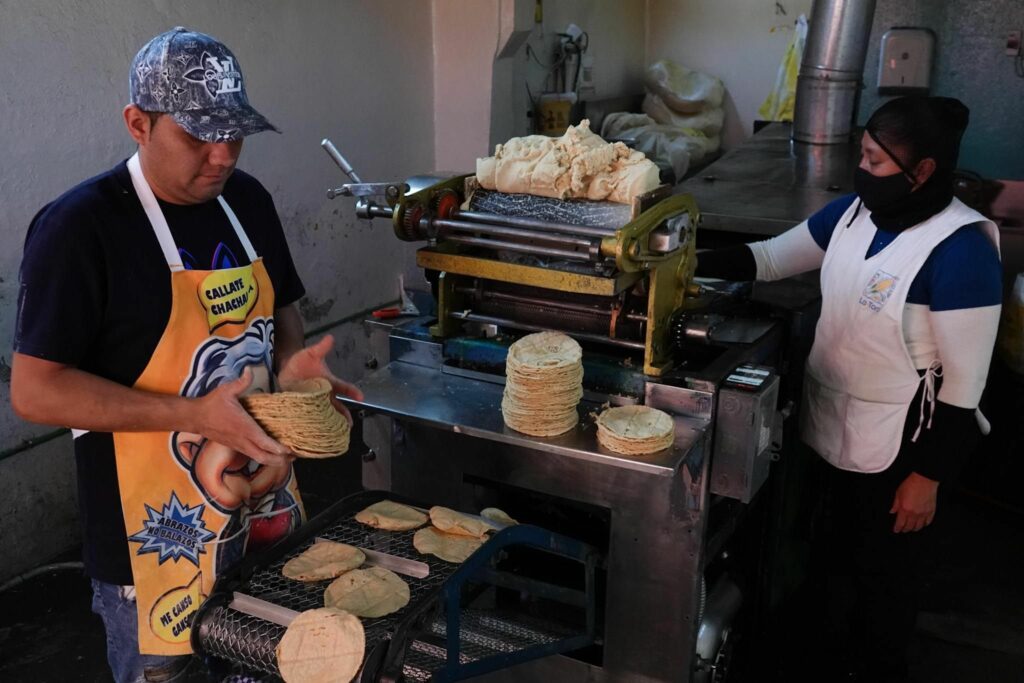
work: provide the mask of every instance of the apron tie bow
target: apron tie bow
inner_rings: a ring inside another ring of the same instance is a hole
[[[923,428],[931,429],[933,419],[935,410],[936,396],[935,385],[935,379],[942,376],[941,361],[935,359],[928,367],[921,379],[924,386],[920,406],[919,423],[911,441],[916,442],[920,435]],[[928,405],[928,416],[927,425],[925,425],[925,408],[926,402]]]

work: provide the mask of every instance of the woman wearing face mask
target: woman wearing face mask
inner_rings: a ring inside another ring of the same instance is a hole
[[[888,101],[871,116],[862,139],[862,159],[855,175],[855,194],[837,199],[799,225],[774,239],[700,254],[697,275],[735,280],[775,280],[821,268],[822,312],[806,369],[801,426],[802,439],[820,456],[825,484],[826,528],[814,550],[822,552],[828,641],[844,650],[824,656],[848,672],[852,662],[863,678],[842,680],[903,680],[907,674],[906,649],[913,629],[922,552],[942,517],[939,495],[958,472],[986,424],[978,409],[997,332],[1001,300],[1001,275],[996,228],[992,222],[954,198],[952,176],[969,111],[953,98],[909,97]]]

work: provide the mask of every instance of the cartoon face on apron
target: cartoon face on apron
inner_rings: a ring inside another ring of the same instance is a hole
[[[267,467],[198,434],[175,432],[117,433],[113,435],[118,478],[137,597],[140,653],[171,655],[190,653],[191,620],[203,599],[209,594],[217,575],[241,559],[246,551],[271,544],[303,522],[304,514],[291,466]],[[185,270],[164,216],[142,172],[137,153],[127,162],[133,184],[166,258],[172,287],[171,313],[162,336],[134,389],[197,398],[240,376],[245,367],[253,369],[254,390],[270,391],[273,374],[274,292],[267,271],[230,207],[222,197],[217,197],[249,258],[248,266],[219,270]]]
[[[903,319],[909,287],[934,248],[962,226],[980,222],[998,249],[998,234],[993,223],[955,199],[947,208],[919,225],[902,232],[891,244],[869,258],[864,257],[877,231],[867,211],[853,204],[840,220],[828,246],[821,270],[822,308],[805,374],[801,438],[825,459],[840,469],[870,473],[887,469],[899,453],[906,419],[918,420],[918,434],[925,425],[925,404],[935,402],[934,379],[941,373],[941,358],[919,359],[916,368],[905,341]],[[920,415],[907,416],[908,408],[923,381],[925,389]]]

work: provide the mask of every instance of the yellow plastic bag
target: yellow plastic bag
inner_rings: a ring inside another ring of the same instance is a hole
[[[1024,375],[1024,272],[1017,275],[1011,295],[1004,305],[1000,327],[997,339],[997,349],[1000,357],[1010,369],[1019,374]]]
[[[797,79],[807,34],[807,17],[801,14],[796,23],[793,38],[788,47],[779,68],[774,87],[758,110],[759,119],[769,121],[793,121]]]

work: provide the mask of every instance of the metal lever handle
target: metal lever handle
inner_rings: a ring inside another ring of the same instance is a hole
[[[333,143],[327,138],[323,138],[321,145],[334,162],[340,167],[343,172],[351,178],[354,183],[363,183],[349,163],[337,149]]]

